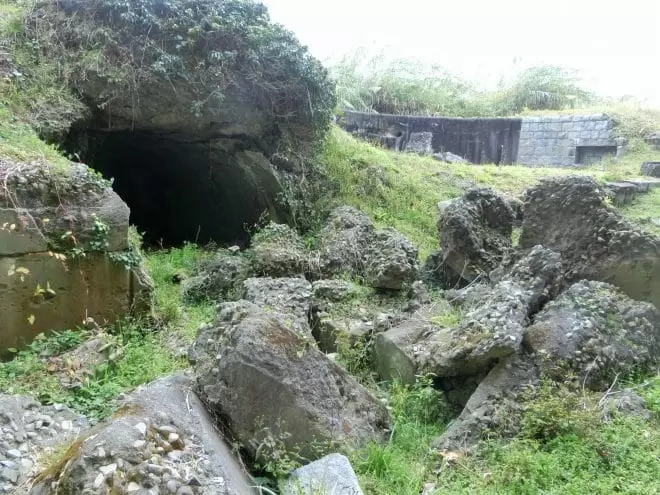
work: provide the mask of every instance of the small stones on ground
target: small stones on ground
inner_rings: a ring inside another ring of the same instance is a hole
[[[178,431],[175,427],[168,425],[160,425],[162,426],[157,426],[156,429],[160,434],[166,437],[173,433],[178,433]]]
[[[168,469],[162,466],[154,464],[147,464],[147,470],[151,473],[158,475],[161,475],[168,471]]]
[[[99,489],[105,480],[105,478],[103,474],[101,473],[99,473],[95,479],[93,483],[94,490],[95,489]]]
[[[6,452],[6,456],[10,459],[17,459],[22,458],[23,454],[20,450],[16,449],[11,449]]]
[[[3,480],[4,479],[13,483],[17,483],[19,477],[19,473],[17,470],[13,469],[5,469],[0,472],[0,476]]]
[[[142,489],[142,488],[139,484],[134,482],[130,482],[127,487],[126,490],[127,493],[133,493],[138,491]]]
[[[147,427],[147,425],[143,422],[137,423],[139,424],[134,425],[134,428],[138,430],[143,436],[146,435]]]
[[[113,463],[108,465],[99,467],[99,469],[104,476],[109,476],[117,471],[117,463]]]

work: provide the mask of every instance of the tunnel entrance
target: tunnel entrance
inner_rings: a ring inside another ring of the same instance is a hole
[[[270,164],[262,154],[243,149],[240,142],[208,139],[199,143],[180,135],[170,136],[150,131],[129,130],[113,131],[84,130],[70,135],[65,144],[67,151],[78,154],[80,160],[113,181],[113,188],[131,209],[130,222],[143,232],[145,245],[166,247],[179,245],[186,241],[202,244],[213,241],[221,245],[246,244],[249,239],[249,229],[266,213],[273,217],[278,216],[274,203],[281,186]]]

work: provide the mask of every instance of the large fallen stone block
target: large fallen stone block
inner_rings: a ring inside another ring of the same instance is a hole
[[[386,408],[342,368],[328,359],[316,346],[306,325],[293,315],[272,310],[268,311],[246,301],[222,304],[216,323],[201,330],[190,352],[200,395],[213,412],[224,418],[225,425],[250,455],[255,456],[266,435],[283,439],[287,448],[299,451],[310,459],[317,458],[319,454],[313,447],[316,442],[345,442],[349,444],[358,444],[382,438],[389,426],[390,418]]]
[[[439,331],[437,326],[435,326],[424,317],[415,317],[401,323],[388,331],[377,334],[375,338],[374,350],[376,371],[381,378],[387,380],[398,380],[405,384],[411,384],[415,382],[418,369],[418,358],[423,348],[424,339],[434,332]]]
[[[439,377],[464,376],[474,375],[487,369],[498,360],[517,352],[523,339],[523,331],[529,320],[529,316],[539,309],[537,308],[556,292],[562,279],[563,267],[558,253],[537,246],[507,271],[493,274],[496,285],[480,300],[475,302],[477,306],[468,311],[458,326],[437,331],[430,336],[423,346],[424,350],[419,359],[420,369],[434,374]]]
[[[660,177],[660,162],[643,162],[640,168],[641,175],[653,177]]]
[[[375,229],[371,221],[365,214],[354,208],[347,206],[342,206],[337,208],[331,213],[326,225],[321,232],[319,242],[319,250],[321,271],[326,275],[340,274],[357,275],[362,274],[366,265],[366,253],[375,233]]]
[[[303,278],[279,278],[263,277],[261,278],[249,278],[243,282],[243,299],[253,303],[264,309],[270,309],[287,313],[291,313],[306,322],[311,309],[312,293],[312,284]]]
[[[322,274],[329,277],[338,274],[363,277],[370,286],[379,289],[401,290],[414,282],[418,273],[418,251],[402,234],[391,228],[376,230],[371,221],[365,214],[351,207],[343,206],[335,209],[331,214],[327,224],[321,232],[319,244],[319,269]]]
[[[512,243],[512,233],[515,216],[508,201],[490,189],[475,189],[468,190],[462,197],[453,200],[445,206],[438,222],[440,241],[445,263],[459,276],[470,282],[480,275],[486,275],[499,265],[505,255],[510,251]]]
[[[83,324],[90,317],[103,326],[129,314],[134,305],[151,290],[151,283],[147,274],[139,275],[137,270],[129,270],[104,255],[89,255],[84,259],[69,261],[60,260],[47,253],[33,253],[20,256],[10,256],[0,257],[0,306],[2,310],[0,321],[0,355],[5,355],[8,348],[21,348],[30,343],[38,334],[52,330],[74,328]],[[23,277],[20,270],[27,271]]]
[[[517,433],[518,426],[510,417],[512,412],[520,413],[524,405],[522,391],[537,388],[542,375],[562,383],[573,378],[577,387],[603,392],[614,384],[617,376],[635,369],[642,371],[650,369],[660,359],[660,312],[650,303],[634,301],[609,284],[593,281],[582,281],[573,285],[548,304],[536,315],[534,324],[525,329],[522,348],[517,353],[503,358],[492,369],[472,394],[460,415],[433,444],[440,450],[471,450],[490,428],[511,435]],[[637,398],[629,396],[624,402],[607,404],[605,417],[617,411],[629,411],[644,416],[644,410]]]
[[[378,289],[400,290],[412,284],[416,279],[418,272],[418,253],[416,248],[402,235],[394,229],[384,229],[376,232],[368,250],[365,271],[365,277],[367,284]]]
[[[100,324],[110,323],[133,312],[149,312],[151,305],[152,283],[137,252],[129,252],[128,235],[129,209],[105,180],[84,165],[74,164],[57,168],[44,164],[20,164],[0,160],[0,179],[8,187],[0,189],[0,270],[0,307],[4,308],[0,322],[0,357],[6,356],[8,348],[20,348],[30,343],[35,336],[46,331],[73,328],[92,318]]]
[[[650,368],[660,357],[660,311],[651,304],[632,300],[612,285],[595,281],[582,281],[573,285],[558,297],[546,305],[542,311],[535,316],[534,324],[525,330],[524,340],[526,348],[542,357],[544,362],[542,369],[551,376],[557,363],[564,362],[577,373],[583,386],[598,389],[606,388],[618,373],[634,369]]]
[[[607,206],[604,200],[604,192],[592,178],[583,176],[568,176],[542,180],[540,184],[526,191],[525,213],[519,245],[526,249],[539,245],[560,252],[565,262],[568,280],[592,279],[608,282],[620,288],[632,298],[651,302],[660,308],[660,238],[635,228],[614,209]]]
[[[220,301],[235,299],[241,294],[242,284],[251,273],[248,261],[243,256],[233,255],[228,252],[220,252],[212,260],[200,266],[196,275],[183,281],[182,288],[182,295],[187,301],[196,302],[207,300]]]
[[[492,369],[485,378],[481,381],[456,420],[451,423],[444,433],[433,442],[433,447],[441,451],[469,451],[483,439],[483,435],[488,428],[498,427],[504,424],[509,408],[515,408],[520,401],[520,394],[529,387],[537,387],[539,380],[538,366],[526,356],[512,355],[505,358]]]
[[[310,258],[311,254],[307,251],[303,242],[297,232],[286,225],[271,223],[252,237],[251,258],[253,270],[258,276],[281,277],[295,277],[304,275],[309,270]]]

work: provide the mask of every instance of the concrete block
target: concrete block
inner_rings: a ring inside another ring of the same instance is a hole
[[[0,256],[11,255],[34,252],[43,252],[48,250],[46,237],[33,225],[34,221],[42,221],[42,219],[34,219],[32,215],[26,210],[22,209],[6,209],[0,208]],[[11,225],[16,227],[10,231]],[[5,229],[1,228],[6,224]]]
[[[634,185],[638,193],[645,193],[649,191],[651,187],[654,182],[650,181],[638,180],[626,180],[628,181],[623,181],[625,182]]]
[[[0,321],[0,352],[10,347],[21,348],[30,342],[41,332],[71,328],[81,325],[86,317],[92,317],[101,325],[106,321],[114,321],[117,317],[128,314],[132,303],[134,273],[125,269],[123,265],[110,261],[106,255],[88,255],[85,259],[63,262],[45,253],[0,257],[0,306],[2,310]],[[22,281],[18,275],[9,275],[11,266],[22,267],[29,271]],[[38,283],[44,289],[49,285],[54,293],[35,296],[35,289]],[[27,318],[34,314],[34,319],[31,324]]]
[[[332,454],[318,460],[293,471],[290,478],[285,484],[281,491],[282,495],[309,495],[316,494],[359,495],[363,494],[357,477],[348,459],[340,454]]]
[[[602,131],[603,130],[607,130],[609,125],[609,121],[607,120],[602,120],[594,122],[594,130]]]
[[[660,177],[660,161],[656,162],[646,162],[642,163],[640,170],[641,175],[653,177]]]
[[[637,186],[627,182],[622,182],[620,183],[606,183],[605,187],[608,193],[612,198],[614,203],[619,206],[627,204],[631,202],[635,199],[637,191]]]

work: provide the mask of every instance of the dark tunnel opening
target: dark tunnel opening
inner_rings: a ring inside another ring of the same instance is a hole
[[[203,142],[190,141],[179,135],[175,138],[149,131],[114,131],[110,132],[86,130],[70,135],[65,145],[67,151],[78,154],[80,160],[113,181],[113,188],[131,209],[130,221],[144,236],[145,245],[167,247],[180,245],[187,241],[202,244],[212,241],[220,245],[246,245],[249,241],[249,229],[267,212],[273,210],[272,201],[279,187],[278,179],[262,170],[253,170],[250,153],[234,146],[229,149],[216,146],[210,139]]]

